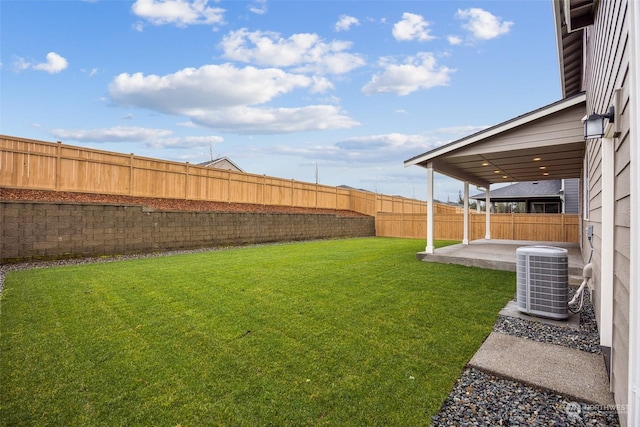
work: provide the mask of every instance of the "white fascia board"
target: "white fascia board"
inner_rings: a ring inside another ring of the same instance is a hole
[[[555,27],[556,47],[556,51],[558,58],[558,63],[561,87],[562,92],[563,96],[566,96],[565,80],[564,75],[564,59],[563,55],[562,34],[562,24],[563,26],[561,15],[561,1],[555,0],[550,3],[552,3]]]
[[[405,167],[416,165],[462,148],[466,146],[491,137],[526,124],[547,116],[551,115],[586,101],[586,93],[581,93],[574,96],[557,102],[525,114],[471,135],[458,140],[436,149],[415,157],[404,162]]]

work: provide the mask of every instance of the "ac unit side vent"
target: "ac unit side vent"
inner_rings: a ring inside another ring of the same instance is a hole
[[[568,249],[545,246],[529,246],[516,249],[516,255],[517,265],[516,269],[517,283],[517,311],[532,315],[556,319],[565,319],[569,318],[568,303]]]

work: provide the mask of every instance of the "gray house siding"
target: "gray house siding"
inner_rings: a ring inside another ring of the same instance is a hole
[[[593,223],[596,234],[594,241],[595,250],[594,257],[595,276],[600,279],[604,265],[600,265],[600,259],[602,228],[602,199],[610,200],[610,195],[602,194],[602,144],[613,144],[614,149],[613,200],[613,228],[614,232],[613,275],[613,323],[611,353],[611,384],[617,405],[628,405],[629,327],[630,247],[630,168],[629,93],[630,89],[628,0],[610,1],[604,0],[598,3],[594,24],[588,31],[586,72],[587,110],[603,112],[615,103],[619,136],[612,140],[592,140],[588,142],[587,152],[589,156],[590,180],[589,223]],[[594,284],[596,293],[595,304],[599,312],[602,308],[597,296],[601,292],[599,279]],[[625,426],[626,418],[621,415],[621,421]]]
[[[564,179],[564,213],[569,214],[579,214],[579,193],[580,179]]]

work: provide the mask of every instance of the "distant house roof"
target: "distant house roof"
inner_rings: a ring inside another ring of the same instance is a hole
[[[542,181],[536,181],[520,182],[490,191],[490,200],[498,202],[503,201],[526,200],[524,199],[560,198],[562,190],[562,180],[546,180]],[[470,197],[471,199],[485,201],[485,194],[481,193]]]
[[[212,168],[244,172],[243,170],[227,157],[223,157],[197,164],[200,166],[208,167]]]

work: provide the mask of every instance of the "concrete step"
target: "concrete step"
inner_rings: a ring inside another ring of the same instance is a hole
[[[609,383],[603,355],[590,353],[557,345],[544,343],[495,332],[492,332],[468,364],[487,373],[551,391],[582,402],[599,405],[615,405],[613,395],[609,390]]]

